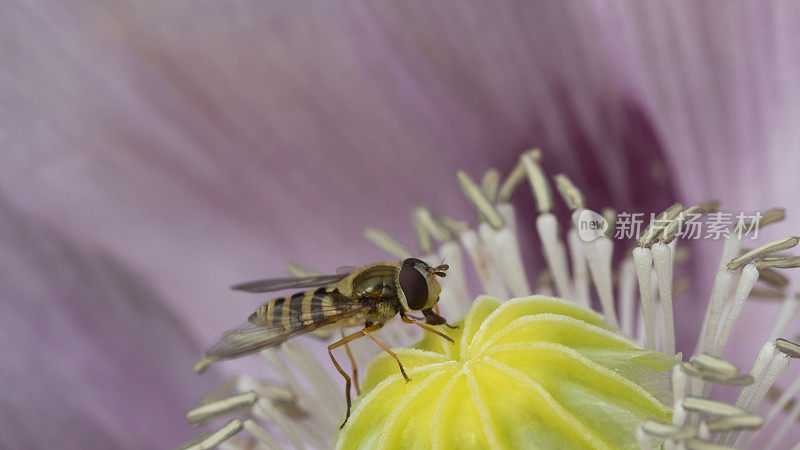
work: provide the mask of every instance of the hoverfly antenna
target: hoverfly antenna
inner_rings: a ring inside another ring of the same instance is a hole
[[[445,277],[446,275],[445,271],[449,270],[449,265],[445,264],[440,264],[440,265],[434,268],[432,268],[432,273],[440,277]]]

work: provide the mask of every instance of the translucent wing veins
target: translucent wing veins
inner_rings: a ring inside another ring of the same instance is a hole
[[[293,277],[258,280],[235,285],[230,288],[235,290],[256,293],[278,291],[288,289],[298,289],[325,286],[337,283],[342,279],[346,277],[350,273],[341,273],[334,275],[318,275],[306,277]]]
[[[317,320],[310,321],[302,311],[301,303],[291,304],[289,327],[276,325],[256,324],[248,322],[237,328],[226,332],[217,344],[206,352],[206,360],[213,361],[235,358],[260,351],[265,348],[274,347],[295,337],[329,325],[351,326],[354,322],[364,321],[370,307],[353,301],[347,297],[337,293],[320,293],[319,295],[336,297],[334,303],[327,303],[321,307],[320,313],[322,317]]]

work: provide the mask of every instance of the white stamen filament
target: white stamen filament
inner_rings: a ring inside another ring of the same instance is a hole
[[[774,351],[772,360],[763,375],[759,377],[753,385],[755,388],[752,392],[752,396],[743,402],[744,409],[755,411],[758,407],[766,394],[773,385],[779,376],[788,368],[789,362],[789,357],[781,352]],[[720,441],[728,445],[734,445],[738,439],[741,432],[737,431],[720,437]]]
[[[688,415],[686,410],[683,408],[681,399],[675,403],[673,413],[672,424],[674,425],[683,426],[685,423]],[[673,450],[677,448],[675,440],[666,439],[664,443],[665,450]]]
[[[470,229],[459,234],[459,240],[469,255],[485,293],[498,298],[507,298],[507,291],[503,284],[500,276],[492,265],[486,252],[483,248],[476,232]]]
[[[753,391],[752,396],[744,405],[745,409],[754,410],[758,407],[769,389],[773,386],[779,375],[788,368],[789,360],[788,356],[780,352],[776,352],[764,375],[755,383],[756,389]]]
[[[535,284],[536,288],[535,293],[536,295],[547,296],[554,296],[555,294],[552,288],[552,277],[550,273],[549,269],[544,269],[539,275]]]
[[[636,433],[636,438],[638,443],[641,450],[651,450],[650,437],[643,431],[641,423],[637,428]]]
[[[708,441],[711,437],[711,431],[710,431],[706,422],[703,422],[699,425],[698,430],[698,438]]]
[[[316,390],[317,398],[321,398],[325,399],[325,403],[334,407],[334,411],[339,405],[341,400],[340,396],[335,394],[341,389],[325,372],[325,369],[308,349],[308,348],[299,342],[290,340],[282,344],[282,351],[292,362],[309,380]]]
[[[800,376],[797,376],[787,389],[784,391],[770,409],[765,418],[765,423],[770,423],[781,412],[800,389]],[[744,446],[746,448],[750,448],[753,443],[763,430],[763,429],[754,432],[750,435]],[[797,404],[800,404],[800,399],[798,399]]]
[[[688,377],[681,369],[679,364],[672,367],[671,379],[673,388],[673,399],[675,407],[676,412],[679,405],[680,405],[682,410],[681,400],[686,397],[686,389]],[[678,424],[683,424],[683,421],[679,422],[675,422],[675,412],[673,418],[673,423]]]
[[[614,327],[619,327],[614,304],[611,264],[613,253],[613,244],[609,238],[602,236],[593,241],[586,243],[584,247],[591,275],[600,301],[602,312],[605,317],[606,323]]]
[[[251,419],[248,419],[243,422],[244,429],[258,440],[263,445],[269,450],[281,450],[281,446],[272,438],[266,430]]]
[[[650,282],[651,292],[651,297],[653,301],[653,323],[655,335],[655,340],[654,349],[659,350],[663,349],[664,341],[664,336],[663,323],[661,311],[661,302],[658,293],[658,278],[654,268],[651,267],[651,278]]]
[[[298,403],[318,420],[328,426],[335,426],[335,419],[340,412],[340,407],[338,403],[334,404],[327,400],[328,396],[322,397],[321,402],[313,397],[299,382],[298,378],[292,373],[287,365],[279,355],[277,349],[271,348],[260,351],[260,355],[266,360],[270,367],[274,368],[289,385],[292,390],[298,397]]]
[[[647,348],[645,331],[645,317],[643,313],[639,313],[637,316],[636,341],[640,347]]]
[[[626,257],[622,262],[619,271],[619,279],[618,296],[620,300],[620,311],[621,327],[624,333],[630,336],[634,336],[634,328],[636,325],[636,305],[634,300],[636,285],[636,270],[632,257]]]
[[[633,251],[633,260],[636,267],[636,272],[639,285],[642,313],[644,324],[646,340],[646,349],[654,350],[656,345],[654,324],[653,303],[650,286],[652,262],[652,254],[649,248],[637,247]]]
[[[800,306],[800,299],[794,295],[788,295],[784,300],[779,311],[774,325],[770,335],[769,340],[774,340],[781,336],[781,335],[790,321],[795,317],[798,311],[798,307]]]
[[[727,342],[735,322],[744,304],[760,274],[754,264],[747,264],[742,270],[741,276],[735,292],[733,300],[725,320],[724,324],[714,347],[713,355],[720,356]]]
[[[510,204],[506,202],[496,204],[496,208],[504,220],[505,226],[509,228],[516,234],[517,230],[516,217],[516,213],[514,207]],[[517,253],[521,251],[521,247],[517,249]]]
[[[443,306],[448,305],[451,310],[455,309],[459,316],[466,312],[469,307],[469,298],[462,247],[456,241],[450,241],[442,244],[439,250],[439,258],[445,261],[449,266],[446,277],[440,280],[442,287],[440,302]]]
[[[737,233],[731,233],[724,243],[720,258],[718,270],[723,270],[731,260],[738,256],[742,248],[742,241],[740,237]]]
[[[696,347],[695,354],[706,353],[711,354],[714,347],[720,320],[724,311],[725,302],[732,288],[736,277],[734,273],[726,268],[723,268],[718,271],[714,281],[714,285],[705,316],[704,321]],[[691,390],[692,395],[710,394],[710,386],[706,386],[705,382],[701,379],[697,377],[692,377]]]
[[[510,289],[508,281],[508,277],[504,270],[503,262],[505,257],[502,253],[502,250],[497,242],[497,230],[493,228],[487,223],[481,222],[478,227],[478,234],[481,246],[484,255],[487,259],[490,272],[493,272],[498,284],[498,288],[507,293]]]
[[[722,268],[716,275],[712,292],[703,325],[701,329],[700,338],[695,353],[711,353],[713,348],[718,326],[723,310],[724,303],[733,285],[734,275],[732,271]]]
[[[296,449],[301,450],[305,448],[304,442],[313,435],[303,428],[300,423],[290,420],[282,413],[278,411],[265,399],[261,399],[255,403],[253,410],[253,415],[263,420],[273,423],[279,427]]]
[[[773,341],[767,341],[762,347],[757,356],[756,360],[750,373],[754,380],[754,383],[744,388],[740,394],[735,405],[740,407],[744,405],[748,399],[750,399],[757,386],[760,382],[762,376],[772,360],[776,352],[775,346]]]
[[[577,230],[573,226],[567,233],[567,240],[570,256],[570,260],[572,265],[573,285],[573,293],[575,300],[587,306],[590,306],[589,289],[589,280],[586,261],[583,244],[579,237]]]
[[[499,229],[494,229],[487,224],[481,223],[479,226],[479,233],[483,242],[488,250],[496,266],[503,268],[500,272],[507,286],[515,297],[521,297],[527,295],[531,292],[519,250],[519,245],[515,233],[509,228],[505,226]]]
[[[571,293],[568,268],[565,249],[558,235],[559,226],[556,217],[550,213],[542,213],[536,219],[536,228],[542,244],[545,258],[551,271],[558,295],[563,298],[573,298]]]
[[[672,296],[672,252],[669,245],[657,241],[651,248],[656,272],[658,279],[659,295],[661,303],[661,308],[664,332],[665,333],[664,352],[671,355],[675,353],[675,341]]]
[[[797,421],[800,416],[800,401],[797,401],[785,418],[779,428],[766,445],[766,450],[771,450],[777,447],[781,440],[790,429],[795,426]]]

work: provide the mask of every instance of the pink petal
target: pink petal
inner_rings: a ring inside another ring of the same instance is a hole
[[[523,149],[539,144],[546,150],[548,170],[567,170],[598,207],[612,204],[620,208],[655,209],[673,199],[668,179],[653,180],[640,176],[663,160],[653,125],[625,88],[625,84],[590,30],[601,30],[594,13],[556,3],[537,5],[509,4],[473,9],[464,3],[368,6],[287,2],[271,6],[242,3],[236,8],[212,2],[156,3],[137,7],[105,4],[89,7],[58,2],[43,8],[17,6],[3,15],[13,49],[6,57],[7,100],[0,119],[7,134],[8,162],[0,167],[0,184],[19,205],[53,221],[70,235],[106,247],[140,270],[200,337],[209,342],[219,334],[219,323],[236,324],[252,306],[227,291],[226,284],[281,272],[288,259],[322,270],[386,258],[360,237],[363,226],[379,226],[410,244],[409,208],[418,202],[464,219],[474,217],[456,184],[454,172],[462,167],[478,178],[490,164],[508,172]],[[521,219],[533,221],[529,194],[521,193]]]
[[[185,372],[201,349],[176,317],[164,306],[159,297],[116,259],[74,244],[38,221],[24,216],[5,201],[0,201],[0,283],[5,293],[0,306],[0,344],[4,349],[0,364],[0,448],[155,448],[178,443],[195,433],[185,422],[184,412],[219,381],[213,376],[201,379]]]
[[[762,230],[760,243],[797,234],[800,178],[795,175],[800,162],[800,132],[797,126],[800,121],[800,38],[795,30],[800,7],[796,2],[771,2],[744,1],[716,5],[700,2],[631,3],[631,8],[604,8],[603,12],[620,37],[614,41],[622,60],[627,61],[634,85],[639,87],[641,105],[653,122],[664,146],[669,165],[677,180],[676,187],[682,199],[692,203],[711,198],[721,199],[724,211],[750,213],[776,206],[787,207],[788,220]],[[767,338],[778,308],[750,305],[752,313],[743,314],[730,343],[728,356],[743,366],[750,366],[758,349]],[[698,251],[699,298],[707,298],[716,268],[720,242],[713,246],[705,245]],[[705,302],[688,299],[679,305],[689,316],[705,308]],[[696,333],[690,331],[684,335],[684,342],[692,342]],[[799,329],[794,325],[787,336],[793,336]],[[745,246],[756,247],[759,243],[746,241]],[[785,271],[796,282],[795,271]]]
[[[204,343],[217,337],[221,323],[233,325],[252,309],[224,288],[229,283],[280,272],[289,259],[323,270],[386,257],[360,239],[361,227],[374,224],[411,243],[408,209],[418,202],[464,219],[474,216],[460,196],[453,173],[462,167],[477,177],[490,165],[508,171],[523,148],[542,146],[550,172],[566,171],[587,192],[591,206],[646,212],[660,210],[677,198],[687,204],[716,196],[727,208],[751,210],[796,203],[798,94],[797,4],[748,1],[732,3],[548,2],[380,2],[335,4],[177,1],[130,5],[57,2],[0,6],[4,50],[0,55],[0,133],[6,158],[0,168],[0,188],[24,210],[50,222],[73,239],[102,247],[139,271]],[[704,274],[693,296],[677,305],[684,315],[678,346],[691,349],[718,253],[700,252],[695,272]],[[796,219],[768,231],[775,238],[795,231]],[[533,215],[527,192],[519,216],[530,227]],[[744,356],[758,349],[758,339],[746,335]],[[765,333],[760,315],[750,325]],[[522,243],[536,247],[529,236]]]

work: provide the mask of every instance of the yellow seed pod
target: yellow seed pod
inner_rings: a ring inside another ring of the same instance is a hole
[[[637,448],[635,434],[638,423],[647,417],[670,422],[672,413],[667,369],[677,362],[677,358],[642,349],[605,324],[602,316],[573,302],[542,296],[519,298],[503,302],[484,296],[475,301],[466,318],[455,330],[437,327],[455,340],[455,345],[429,333],[413,348],[395,349],[411,381],[405,383],[394,360],[384,353],[376,357],[367,368],[361,396],[356,401],[352,416],[338,437],[337,449],[508,448]]]

